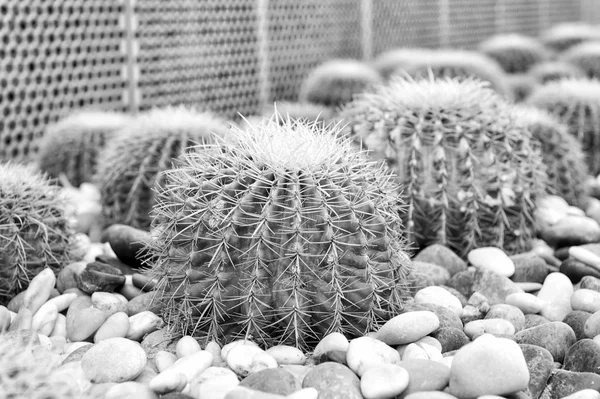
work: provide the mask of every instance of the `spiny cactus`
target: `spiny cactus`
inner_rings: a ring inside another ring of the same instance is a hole
[[[563,61],[546,61],[533,66],[527,74],[531,76],[539,83],[544,84],[553,81],[568,78],[581,78],[586,77],[584,73],[579,67]]]
[[[600,30],[596,27],[585,23],[577,22],[571,22],[567,23],[562,23],[554,26],[542,33],[541,38],[542,42],[548,47],[554,51],[561,52],[566,50],[573,46],[581,43],[587,41],[600,39]]]
[[[77,187],[82,183],[91,181],[95,171],[98,155],[101,150],[114,134],[118,130],[124,127],[130,121],[129,117],[119,113],[96,111],[86,111],[73,114],[48,127],[43,139],[40,144],[37,162],[40,169],[54,178],[58,178],[61,174],[65,175],[70,184]]]
[[[480,43],[479,47],[479,51],[498,62],[505,72],[511,74],[519,74],[527,72],[533,65],[546,60],[550,58],[550,53],[543,44],[536,39],[524,35],[516,34],[503,34],[494,36]]]
[[[101,193],[101,199],[105,224],[121,223],[144,229],[148,228],[151,222],[149,213],[155,201],[154,187],[163,183],[161,172],[172,167],[173,160],[186,151],[189,146],[213,140],[213,134],[224,136],[228,129],[226,122],[207,112],[200,112],[184,107],[169,107],[153,110],[140,116],[121,131],[119,137],[115,137],[105,148],[100,156],[97,170],[96,180]]]
[[[157,291],[164,310],[164,320],[177,331],[208,340],[228,341],[238,337],[251,337],[259,342],[292,344],[303,349],[309,347],[329,332],[338,331],[354,336],[370,332],[398,311],[407,293],[405,283],[409,263],[401,233],[403,229],[399,214],[401,203],[389,175],[382,166],[367,160],[363,153],[353,148],[351,141],[338,135],[339,128],[288,120],[280,126],[280,117],[275,116],[259,125],[235,132],[236,144],[226,142],[218,146],[207,146],[185,155],[180,166],[166,173],[168,183],[159,191],[153,224],[156,240],[151,247],[156,260],[151,274],[159,281]]]
[[[596,176],[600,171],[600,81],[585,79],[566,79],[548,83],[535,89],[526,103],[548,111],[568,126],[569,132],[579,141],[586,156],[586,162],[589,172]]]
[[[561,54],[561,60],[576,66],[580,68],[588,78],[600,78],[600,41],[592,41],[590,42],[585,42],[574,46]]]
[[[428,56],[433,50],[422,48],[396,48],[382,53],[376,57],[372,64],[372,65],[380,74],[387,81],[393,73],[400,69],[403,69],[412,64]]]
[[[49,267],[56,272],[70,261],[70,246],[73,241],[73,234],[66,213],[66,204],[58,186],[52,184],[50,180],[31,166],[9,163],[0,164],[0,304],[5,304],[15,295],[26,288],[32,278],[45,268]]]
[[[403,197],[409,208],[404,215],[409,240],[422,247],[435,243],[446,245],[464,257],[471,249],[483,246],[496,246],[504,248],[511,253],[528,250],[533,233],[533,210],[536,197],[544,191],[545,178],[541,156],[535,149],[526,126],[515,119],[509,110],[509,104],[483,83],[473,79],[459,80],[446,78],[425,80],[395,79],[387,86],[381,86],[375,92],[361,95],[344,109],[341,116],[347,122],[350,133],[370,150],[375,158],[384,158],[395,171],[404,188]]]
[[[353,95],[366,91],[373,85],[381,82],[380,76],[372,67],[358,60],[346,59],[334,59],[321,64],[311,71],[304,81],[300,89],[299,98],[300,102],[307,102],[335,108],[339,107],[352,100]]]
[[[319,124],[326,125],[331,123],[335,123],[337,114],[335,110],[331,108],[316,104],[293,102],[277,102],[276,104],[265,107],[263,111],[264,117],[269,118],[274,115],[278,117],[281,123],[285,124],[288,118],[294,121],[318,122]]]
[[[570,205],[581,206],[584,192],[584,183],[588,176],[584,155],[579,142],[569,134],[567,126],[546,111],[530,106],[519,105],[514,108],[515,115],[528,126],[533,138],[539,143],[543,160],[547,170],[548,180],[546,187],[546,192],[551,195],[558,195],[565,199]]]
[[[515,102],[519,103],[525,101],[528,96],[530,95],[534,88],[538,83],[533,77],[527,74],[513,74],[507,76],[506,81],[511,93],[511,97]]]

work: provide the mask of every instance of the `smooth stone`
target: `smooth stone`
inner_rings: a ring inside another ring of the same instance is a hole
[[[442,390],[447,386],[450,376],[450,368],[439,362],[430,360],[417,359],[399,362],[398,365],[406,370],[409,375],[409,382],[407,387],[402,393],[399,398],[403,398],[415,392]]]
[[[174,392],[179,392],[183,390],[186,386],[188,382],[186,375],[181,372],[162,372],[157,375],[150,380],[148,384],[149,388],[156,393],[161,394],[161,398],[164,398],[163,394]]]
[[[424,303],[438,305],[449,309],[455,313],[460,318],[463,308],[459,299],[447,290],[443,288],[435,286],[430,286],[422,289],[417,292],[414,297],[414,303]]]
[[[503,319],[508,321],[515,327],[515,333],[523,329],[525,324],[525,316],[522,311],[518,308],[514,306],[507,304],[497,304],[493,305],[487,313],[484,319],[495,319],[493,318]]]
[[[279,367],[276,360],[259,347],[248,345],[238,345],[231,348],[227,354],[225,360],[229,368],[242,377],[245,377],[251,373],[266,369]]]
[[[99,291],[106,292],[112,292],[116,290],[125,283],[125,277],[119,269],[108,264],[97,262],[92,262],[87,264],[84,270],[77,278],[77,288],[89,294]]]
[[[10,300],[6,306],[9,311],[16,313],[22,308],[23,308],[23,298],[26,292],[27,291],[22,291],[17,294]]]
[[[240,340],[233,341],[224,345],[221,350],[220,356],[224,359],[227,359],[228,354],[230,350],[239,345],[258,347],[258,345],[254,342],[250,340],[246,339],[238,339]]]
[[[315,388],[309,387],[310,388],[305,388],[301,389],[290,395],[286,396],[286,399],[318,399],[319,395],[319,393]]]
[[[515,285],[527,293],[536,293],[542,288],[542,284],[541,283],[529,282],[515,282]]]
[[[303,389],[311,387],[316,389],[319,393],[318,399],[337,399],[341,398],[350,399],[363,399],[360,387],[360,380],[352,370],[341,364],[334,362],[326,362],[318,365],[311,369],[306,375],[302,384]]]
[[[580,288],[583,289],[588,289],[593,290],[597,292],[600,292],[600,278],[599,278],[592,276],[585,276],[581,279],[580,284]]]
[[[175,348],[177,340],[175,335],[167,330],[163,328],[148,334],[144,338],[141,343],[142,348],[143,348],[147,355],[148,359],[154,359],[155,354],[159,351],[169,351],[175,354]]]
[[[420,303],[408,302],[404,304],[404,307],[400,314],[408,313],[418,311],[428,311],[434,313],[437,317],[439,321],[439,328],[444,327],[451,327],[458,328],[462,329],[463,324],[458,316],[454,312],[449,309],[439,305]]]
[[[33,315],[31,311],[27,308],[21,307],[12,320],[8,329],[9,332],[14,331],[23,330],[27,330],[31,329],[33,319]]]
[[[562,362],[569,347],[576,342],[576,337],[572,328],[564,322],[550,322],[539,326],[523,330],[515,334],[518,344],[528,344],[538,346],[548,350],[556,362]]]
[[[272,356],[276,360],[279,365],[290,364],[298,365],[302,365],[306,363],[306,355],[301,351],[293,346],[285,345],[277,345],[267,349],[266,353]]]
[[[453,351],[459,349],[471,341],[467,336],[462,329],[459,329],[451,327],[445,327],[439,329],[432,333],[432,336],[438,340],[441,344],[441,349],[439,350],[443,353]]]
[[[11,313],[5,306],[0,305],[0,333],[7,331],[10,325],[12,320]]]
[[[160,399],[196,399],[194,398],[181,392],[171,392],[166,394],[160,395]],[[279,398],[278,396],[275,397]]]
[[[67,312],[66,321],[66,329],[67,337],[71,342],[84,341],[92,337],[95,332],[100,328],[107,318],[104,312],[92,306],[91,305],[91,299],[88,297],[77,297]],[[80,307],[86,305],[90,304],[86,307]]]
[[[123,383],[117,384],[107,390],[104,396],[104,399],[158,399],[158,396],[146,385],[142,384],[138,382],[129,381]]]
[[[584,277],[589,276],[597,278],[600,278],[600,271],[582,262],[571,257],[569,257],[563,261],[560,265],[559,271],[565,275],[571,280],[573,284],[580,282]]]
[[[145,292],[134,286],[129,282],[128,283],[126,279],[125,285],[124,283],[118,290],[118,293],[124,297],[129,301],[130,301],[143,294]]]
[[[144,311],[150,311],[154,313],[160,313],[160,308],[159,304],[154,301],[155,295],[156,297],[156,292],[145,292],[136,296],[129,301],[127,305],[127,311],[130,316],[137,314]]]
[[[600,311],[597,311],[590,316],[586,321],[584,325],[584,334],[586,338],[594,338],[600,334]]]
[[[526,344],[520,344],[521,351],[522,351],[525,358],[530,375],[528,390],[528,392],[531,398],[538,398],[545,387],[548,379],[554,367],[554,361],[550,352],[544,348],[538,346]]]
[[[592,313],[577,310],[569,313],[563,320],[563,322],[569,325],[573,330],[575,334],[577,340],[581,339],[586,338],[585,329],[586,321],[591,317]],[[586,337],[591,338],[593,337]]]
[[[409,374],[407,370],[397,365],[389,364],[371,366],[365,371],[361,378],[360,383],[361,392],[365,399],[384,399],[394,397],[402,393],[407,387],[409,383]]]
[[[397,348],[397,349],[401,355],[402,361],[420,359],[440,361],[444,358],[443,357],[441,351],[437,348],[431,345],[423,343],[411,343]]]
[[[211,353],[201,350],[202,351],[195,352],[189,355],[178,359],[170,366],[157,375],[155,383],[158,381],[164,382],[168,380],[172,380],[174,381],[179,379],[178,375],[184,375],[186,382],[186,384],[189,383],[199,376],[212,365],[213,357]]]
[[[163,320],[157,315],[150,311],[143,311],[141,312],[129,317],[130,327],[128,332],[126,338],[136,341],[140,341],[145,335],[153,332],[161,328],[164,324]]]
[[[22,306],[29,309],[34,315],[40,308],[50,297],[56,283],[56,278],[53,270],[49,268],[45,268],[35,276],[31,280],[23,296],[22,302],[23,300]]]
[[[417,341],[413,342],[418,345],[425,344],[432,346],[436,349],[441,352],[442,350],[442,346],[440,342],[435,338],[431,336],[425,336]]]
[[[147,386],[149,383],[158,373],[155,369],[154,366],[151,361],[146,363],[146,365],[142,371],[133,381],[141,383]]]
[[[526,314],[525,317],[525,324],[524,329],[526,329],[538,326],[546,323],[550,323],[550,320],[549,320],[542,316],[538,314]]]
[[[541,300],[545,302],[541,312],[541,315],[551,321],[562,321],[567,314],[573,310],[571,307],[571,297],[573,293],[573,287],[571,282],[568,277],[561,273],[557,272],[553,272],[547,276],[542,287],[537,296]]]
[[[543,301],[536,296],[529,293],[514,293],[516,294],[511,294],[506,297],[506,304],[514,306],[519,309],[520,309],[523,315],[528,314],[535,314],[541,312],[543,305]],[[523,316],[523,324],[525,321],[525,316]]]
[[[437,286],[446,284],[451,277],[450,273],[447,269],[442,266],[435,264],[427,262],[418,261],[412,260],[413,273],[414,273],[426,276],[427,279],[431,281],[433,285]]]
[[[62,312],[68,309],[73,302],[78,296],[76,293],[63,293],[65,294],[60,294],[48,300],[44,305],[53,304],[56,308],[58,312]]]
[[[131,380],[137,377],[143,370],[146,364],[147,360],[146,354],[139,344],[130,340],[123,338],[109,338],[96,344],[85,353],[81,361],[81,365],[85,375],[92,383],[113,382],[123,382]]]
[[[404,397],[404,399],[457,399],[456,397],[445,392],[441,391],[423,391],[419,392],[415,392]]]
[[[490,304],[504,303],[506,296],[513,293],[522,292],[524,291],[516,286],[515,283],[506,277],[484,269],[470,268],[462,272],[455,274],[449,281],[447,285],[454,288],[467,297],[470,297],[475,291],[479,292],[486,297]]]
[[[97,343],[101,341],[106,339],[119,337],[123,338],[126,337],[130,327],[129,322],[129,316],[124,312],[117,312],[108,317],[104,323],[99,328],[94,335],[94,342]]]
[[[349,342],[347,338],[342,334],[338,332],[334,332],[327,335],[321,339],[315,348],[313,354],[313,358],[316,363],[317,364],[328,361],[331,361],[345,364]]]
[[[114,224],[103,230],[101,237],[101,242],[108,242],[119,260],[132,267],[138,268],[143,266],[143,262],[145,258],[145,243],[150,242],[152,238],[148,232],[129,226],[121,224]]]
[[[556,223],[549,228],[545,228],[541,230],[541,238],[551,246],[555,247],[562,247],[580,245],[590,243],[596,243],[600,241],[600,225],[595,220],[585,216],[568,215],[562,218]]]
[[[58,272],[57,276],[56,287],[60,293],[64,293],[68,289],[73,288],[77,288],[77,280],[79,276],[85,268],[87,263],[83,261],[77,261],[79,262],[74,262],[67,265]]]
[[[457,351],[453,358],[449,384],[449,393],[461,398],[472,398],[486,394],[504,395],[527,389],[530,377],[525,358],[518,344],[510,340],[502,338],[496,338],[486,333]]]
[[[461,304],[461,308],[467,305],[468,299],[461,293],[457,290],[453,288],[446,285],[440,285],[441,288],[443,288],[449,292],[457,298],[458,298]]]
[[[155,353],[154,358],[154,363],[156,368],[159,373],[165,370],[174,364],[178,359],[177,355],[173,353],[161,350]]]
[[[472,250],[467,254],[467,258],[470,264],[479,269],[484,269],[506,277],[511,277],[515,272],[515,266],[513,262],[502,249],[495,247],[481,247]]]
[[[63,364],[70,363],[68,362],[81,361],[82,359],[84,354],[93,347],[93,344],[87,344],[87,343],[84,345],[79,347],[68,354],[64,359],[62,363]]]
[[[193,398],[212,399],[222,399],[231,391],[239,385],[238,376],[232,371],[225,367],[210,367],[192,381],[189,384],[189,393]],[[297,385],[301,385],[299,381]]]
[[[573,246],[568,248],[568,252],[569,256],[590,266],[600,271],[600,256],[582,246]]]
[[[600,392],[594,389],[583,389],[565,397],[561,399],[600,399]]]
[[[280,368],[270,368],[251,373],[240,382],[239,385],[245,387],[256,390],[269,393],[283,395],[289,395],[301,388],[294,377],[294,376],[285,370]]]
[[[149,292],[153,290],[156,286],[158,284],[158,280],[150,277],[144,274],[138,273],[132,273],[132,284],[137,288],[141,289],[142,291]]]
[[[195,338],[191,336],[184,336],[178,340],[176,344],[175,350],[177,358],[181,358],[192,354],[201,350],[201,346]]]
[[[373,337],[389,345],[399,345],[413,342],[429,334],[439,328],[440,324],[439,319],[435,313],[428,311],[414,311],[400,314],[389,320],[375,332]]]
[[[105,292],[94,292],[91,296],[91,300],[94,307],[104,312],[107,318],[108,317],[118,312],[123,312],[127,313],[127,305],[121,301],[122,300],[113,293]]]
[[[526,282],[543,283],[548,273],[547,264],[543,258],[533,253],[527,253],[510,256],[510,258],[513,262],[515,267],[515,273],[511,276],[511,280],[515,282]]]
[[[32,317],[32,321],[31,328],[39,333],[44,335],[49,336],[54,328],[58,315],[58,310],[53,302],[48,301],[40,307],[36,313]]]
[[[360,377],[367,368],[374,365],[383,364],[396,364],[401,361],[398,351],[377,339],[366,336],[351,340],[348,347],[346,363],[350,369]]]
[[[415,294],[422,288],[435,285],[432,279],[428,275],[417,273],[419,272],[413,270],[407,275],[406,280],[405,286],[406,290],[409,295],[414,297]]]
[[[600,345],[592,339],[583,339],[578,341],[568,348],[564,357],[563,368],[566,370],[577,372],[591,372],[600,374]]]
[[[549,378],[545,389],[539,399],[560,399],[584,389],[592,389],[596,390],[600,389],[600,376],[594,373],[582,372],[575,372],[556,369]]]
[[[592,290],[586,289],[578,289],[572,294],[571,301],[571,306],[573,310],[579,310],[588,312],[593,313],[600,310],[600,292]]]
[[[466,262],[460,258],[457,254],[447,247],[440,244],[432,244],[422,249],[412,260],[416,261],[432,263],[443,267],[449,271],[450,275],[453,275],[459,272],[466,270],[467,266]]]
[[[514,335],[515,331],[515,328],[512,323],[507,320],[497,318],[493,319],[475,320],[468,323],[464,326],[464,333],[471,339],[485,333],[492,334],[499,334]]]

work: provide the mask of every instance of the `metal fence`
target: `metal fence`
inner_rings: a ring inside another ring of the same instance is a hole
[[[4,0],[0,5],[0,108],[4,114],[0,121],[0,159],[28,160],[37,150],[36,145],[46,126],[72,110],[88,107],[136,112],[152,107],[170,104],[192,104],[234,118],[238,113],[250,115],[274,100],[293,100],[303,79],[314,66],[327,59],[338,57],[369,59],[381,52],[394,47],[471,47],[492,34],[503,32],[517,32],[534,35],[558,22],[584,20],[591,22],[600,21],[600,14],[593,0],[167,0]]]

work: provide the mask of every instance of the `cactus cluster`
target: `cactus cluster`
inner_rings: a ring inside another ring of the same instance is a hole
[[[349,138],[340,136],[338,126],[327,127],[288,120],[281,126],[281,117],[275,117],[235,132],[236,142],[202,146],[201,150],[187,153],[179,166],[166,173],[166,183],[158,194],[153,227],[157,237],[151,248],[156,261],[150,274],[158,280],[157,290],[165,321],[179,332],[207,340],[214,339],[224,342],[237,338],[252,337],[256,342],[293,344],[300,348],[310,347],[327,333],[337,331],[356,337],[373,330],[399,310],[407,291],[404,286],[410,263],[402,236],[401,203],[390,175],[380,164],[375,164],[354,148]]]
[[[536,81],[541,84],[544,84],[553,81],[569,78],[583,78],[585,75],[583,71],[578,67],[572,64],[562,61],[546,61],[533,66],[528,73]]]
[[[550,58],[550,53],[543,44],[536,39],[527,36],[516,34],[504,34],[494,36],[480,43],[479,47],[479,51],[498,62],[505,72],[511,74],[521,74],[526,72],[534,65]]]
[[[148,229],[151,223],[149,214],[155,201],[156,193],[152,190],[163,183],[162,172],[172,167],[173,161],[190,147],[200,143],[212,141],[216,135],[224,136],[229,128],[226,122],[208,112],[200,112],[186,107],[169,107],[152,110],[138,117],[124,129],[105,148],[100,155],[95,179],[101,192],[101,200],[105,225],[116,223],[126,224],[143,229]]]
[[[48,177],[35,170],[33,166],[9,163],[2,163],[0,167],[0,304],[6,304],[19,292],[27,288],[31,279],[45,268],[49,267],[56,272],[70,262],[73,234],[67,214],[66,203],[58,186],[54,185]]]
[[[562,23],[554,26],[542,33],[541,38],[542,42],[549,48],[557,52],[561,52],[566,50],[573,46],[587,41],[598,40],[600,39],[600,29],[594,26],[585,23],[575,22],[576,23],[571,22],[569,23]]]
[[[53,178],[57,178],[64,174],[70,184],[77,187],[85,182],[91,182],[94,175],[99,153],[118,130],[123,128],[130,121],[129,117],[119,113],[98,111],[82,111],[71,115],[48,127],[39,146],[37,163],[39,168]]]
[[[585,42],[572,47],[560,55],[561,60],[580,68],[588,78],[600,78],[600,42],[596,41],[589,42]]]
[[[435,243],[447,245],[464,257],[471,249],[482,246],[498,246],[512,253],[528,250],[533,233],[533,212],[535,199],[544,192],[545,178],[541,155],[537,152],[527,127],[512,115],[509,104],[483,83],[473,79],[459,80],[447,79],[395,79],[389,85],[379,87],[374,93],[364,94],[348,105],[342,113],[351,134],[371,151],[375,157],[386,159],[389,166],[394,169],[403,188],[403,197],[408,206],[404,218],[409,241],[422,247]]]

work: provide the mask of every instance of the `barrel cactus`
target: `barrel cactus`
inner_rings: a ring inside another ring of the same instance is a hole
[[[154,187],[163,183],[161,172],[172,167],[173,160],[195,144],[212,141],[215,135],[224,136],[229,128],[226,122],[207,112],[200,112],[186,107],[168,107],[153,110],[141,115],[108,144],[100,155],[95,181],[100,189],[104,221],[106,225],[117,223],[126,224],[143,229],[149,228],[151,222],[149,213],[155,201]]]
[[[531,94],[533,90],[538,83],[533,77],[528,74],[513,74],[507,76],[506,81],[511,93],[511,98],[517,103],[525,101],[527,97]]]
[[[600,78],[600,41],[592,41],[590,42],[585,42],[572,47],[563,53],[561,55],[560,59],[564,61],[580,68],[588,78]]]
[[[410,65],[423,59],[428,56],[434,50],[423,48],[396,48],[382,53],[377,56],[372,63],[372,65],[380,74],[387,81],[393,73],[400,69],[403,69]]]
[[[153,229],[155,239],[150,248],[155,260],[151,273],[158,281],[157,299],[164,310],[164,319],[174,330],[205,340],[215,339],[224,342],[237,338],[251,337],[258,342],[292,344],[302,348],[310,347],[327,333],[337,331],[353,336],[361,335],[376,328],[399,311],[407,293],[405,281],[410,262],[402,239],[401,202],[388,173],[379,165],[367,160],[363,153],[354,148],[349,138],[340,136],[338,126],[322,127],[315,123],[287,121],[281,126],[281,118],[275,116],[245,130],[235,129],[236,143],[203,146],[202,150],[186,154],[178,167],[166,172],[167,183],[158,193]]]
[[[422,247],[435,243],[446,245],[464,257],[471,249],[483,246],[495,246],[503,248],[512,254],[528,250],[533,233],[533,213],[535,199],[544,192],[545,178],[541,156],[535,147],[527,127],[510,114],[510,104],[479,80],[433,79],[413,80],[408,78],[395,80],[387,86],[381,86],[373,93],[361,95],[343,110],[342,116],[348,124],[349,132],[372,152],[373,157],[386,159],[390,167],[394,169],[404,189],[403,197],[408,206],[404,218],[409,240]]]
[[[589,172],[596,176],[600,171],[600,81],[587,79],[565,79],[552,82],[536,88],[527,101],[528,104],[547,110],[568,126],[570,132],[580,142],[586,157],[586,162]]]
[[[542,33],[541,38],[542,42],[549,48],[557,52],[561,52],[566,50],[573,46],[587,41],[598,40],[600,39],[600,29],[594,26],[585,23],[577,22],[572,22],[568,23],[562,23],[554,26]]]
[[[129,122],[130,118],[120,113],[97,111],[86,111],[73,114],[48,127],[40,144],[37,161],[39,168],[53,178],[57,178],[63,173],[72,186],[78,186],[85,182],[91,182],[95,171],[98,155],[107,142],[111,139],[115,132],[122,128]]]
[[[285,120],[289,118],[295,121],[317,122],[324,125],[335,122],[337,113],[334,109],[324,106],[316,104],[295,102],[287,102],[278,102],[274,105],[270,105],[264,108],[263,113],[264,117],[268,118],[275,116],[279,118],[282,123],[285,123]]]
[[[528,73],[528,75],[532,76],[537,83],[544,84],[553,81],[568,78],[581,78],[586,77],[582,69],[572,64],[562,61],[546,61],[533,66]]]
[[[352,100],[353,95],[366,91],[373,85],[382,82],[379,74],[370,66],[360,61],[351,59],[334,59],[321,64],[311,71],[302,84],[300,91],[299,98],[300,102],[307,102],[335,108],[343,105]]]
[[[56,272],[71,260],[71,245],[73,241],[73,233],[67,213],[67,206],[58,186],[54,185],[48,177],[30,166],[3,162],[0,166],[0,304],[5,304],[19,292],[27,288],[31,279],[45,268],[49,267]]]
[[[516,34],[504,34],[500,35],[495,35],[479,44],[479,51],[498,62],[505,72],[511,74],[521,74],[526,72],[534,65],[550,58],[550,53],[544,45],[536,39],[524,35]]]

